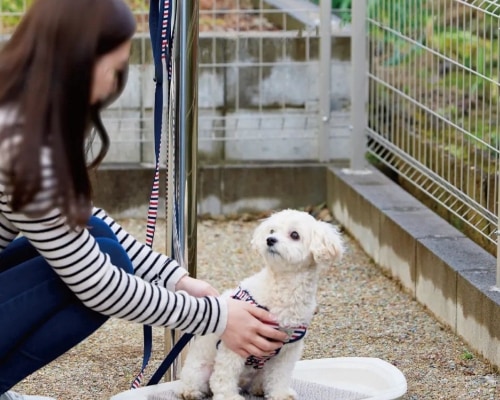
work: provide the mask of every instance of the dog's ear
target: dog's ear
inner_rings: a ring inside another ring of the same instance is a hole
[[[311,240],[311,252],[317,264],[325,265],[329,265],[336,260],[340,259],[344,251],[344,245],[340,234],[337,228],[332,224],[322,221],[316,221]]]
[[[265,239],[268,229],[268,225],[267,227],[266,220],[267,222],[269,218],[270,217],[259,220],[259,224],[254,231],[252,237],[251,241],[251,245],[254,250],[258,250],[258,246],[260,241]]]

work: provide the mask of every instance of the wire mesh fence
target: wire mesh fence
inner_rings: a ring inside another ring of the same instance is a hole
[[[376,0],[365,2],[369,43],[368,156],[398,175],[401,183],[492,252],[497,240],[497,177],[500,140],[498,135],[499,109],[498,95],[500,6],[496,1],[428,0]],[[320,6],[306,0],[200,0],[198,58],[199,156],[201,163],[326,160],[348,159],[350,153],[351,61],[350,14],[334,9],[328,38],[320,37]],[[114,106],[106,111],[104,120],[113,141],[107,163],[154,163],[152,114],[154,99],[154,80],[148,29],[148,0],[128,0],[137,17],[138,31],[133,44],[129,81],[124,94]],[[32,0],[0,0],[0,34],[4,38],[10,34]],[[321,59],[321,40],[330,42],[331,57],[326,68]],[[327,116],[323,111],[327,98]]]
[[[346,157],[344,150],[348,143],[349,103],[349,89],[347,83],[349,50],[348,41],[336,48],[333,61],[325,67],[321,66],[319,20],[319,8],[308,1],[289,1],[235,0],[213,1],[208,0],[200,2],[199,113],[199,153],[201,162],[282,161],[319,160],[322,149],[319,143],[327,143],[329,159]],[[330,91],[330,85],[321,80],[321,76],[327,74],[336,77],[332,108],[333,118],[326,138],[320,138],[320,90]],[[322,73],[322,68],[328,68],[328,73]]]
[[[199,156],[202,163],[226,162],[318,160],[323,153],[327,159],[346,158],[349,132],[349,39],[342,29],[341,18],[332,18],[332,27],[336,36],[332,45],[332,60],[326,64],[320,65],[320,52],[319,7],[307,0],[200,0],[198,61],[199,75],[198,93],[199,103]],[[152,118],[154,98],[154,72],[149,41],[148,20],[149,0],[127,0],[137,15],[138,33],[134,39],[128,83],[121,98],[104,113],[104,121],[111,137],[112,145],[105,163],[150,163],[154,161]],[[0,0],[0,35],[9,35],[32,0]],[[322,130],[320,95],[325,89],[331,102],[331,115],[327,115],[328,130]],[[322,79],[332,76],[332,82]]]
[[[345,10],[333,10],[327,36],[321,34],[321,1],[295,0],[199,0],[198,85],[198,154],[200,163],[280,161],[328,161],[352,158],[352,143],[360,143],[359,152],[396,176],[400,184],[492,253],[496,253],[498,217],[499,114],[500,3],[490,0],[375,0],[355,3],[366,16],[366,36],[369,42],[367,75],[368,85],[366,138],[355,142],[351,131],[351,100],[364,94],[351,92],[352,58],[365,54],[365,48],[351,48],[351,14]],[[138,30],[133,42],[129,81],[122,97],[103,116],[113,144],[105,163],[154,164],[153,114],[154,96],[154,74],[148,26],[149,0],[127,0],[137,16]],[[13,31],[32,0],[0,0],[0,37],[4,41]],[[331,54],[328,60],[322,60],[322,44],[328,42]]]
[[[5,36],[11,33],[18,23],[21,17],[25,12],[32,0],[0,0],[0,35]]]
[[[367,27],[369,40],[368,152],[372,158],[397,174],[402,185],[495,255],[497,242],[499,127],[499,51],[500,5],[495,1],[463,1],[459,0],[421,1],[383,1],[369,2]]]

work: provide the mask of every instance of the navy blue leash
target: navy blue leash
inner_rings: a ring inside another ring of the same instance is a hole
[[[158,384],[158,383],[181,352],[194,335],[186,333],[184,333],[177,342],[160,365],[147,384],[147,386]]]
[[[163,106],[164,102],[163,95],[165,74],[167,78],[167,83],[170,84],[170,73],[172,50],[172,4],[170,0],[150,0],[149,25],[155,71],[155,94],[154,117],[154,135],[156,166],[155,175],[153,181],[147,220],[146,245],[152,247],[158,211],[159,187],[160,156],[163,116]],[[152,377],[147,385],[157,384],[178,356],[193,335],[185,333],[176,343]],[[140,387],[152,353],[152,327],[144,324],[143,328],[144,342],[144,352],[141,370],[132,383],[131,388],[136,388]]]

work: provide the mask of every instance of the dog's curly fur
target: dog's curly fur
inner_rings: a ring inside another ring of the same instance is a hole
[[[265,265],[260,272],[243,280],[240,284],[241,288],[248,291],[258,304],[264,306],[278,319],[280,328],[286,328],[310,324],[316,307],[316,296],[318,279],[321,268],[329,266],[343,254],[343,244],[338,230],[331,224],[317,220],[308,213],[296,210],[287,209],[273,214],[259,225],[254,232],[251,243],[263,258]],[[242,400],[241,390],[272,400],[296,400],[296,394],[291,387],[292,372],[296,361],[301,358],[303,347],[303,339],[285,344],[278,354],[265,363],[262,369],[255,369],[245,365],[246,359],[234,353],[224,346],[214,334],[196,338],[191,346],[180,374],[181,386],[179,394],[184,400],[200,400],[212,394],[214,400]],[[232,292],[227,292],[223,295],[230,297]]]

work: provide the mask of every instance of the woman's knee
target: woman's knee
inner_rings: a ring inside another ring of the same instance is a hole
[[[113,239],[108,238],[98,237],[96,240],[100,247],[101,251],[109,255],[111,260],[114,265],[122,269],[130,274],[134,274],[134,269],[131,261],[128,255],[124,249],[118,241]]]
[[[25,237],[19,237],[10,243],[0,254],[0,272],[2,271],[18,265],[33,258],[38,257],[39,255],[38,251],[33,247]]]

